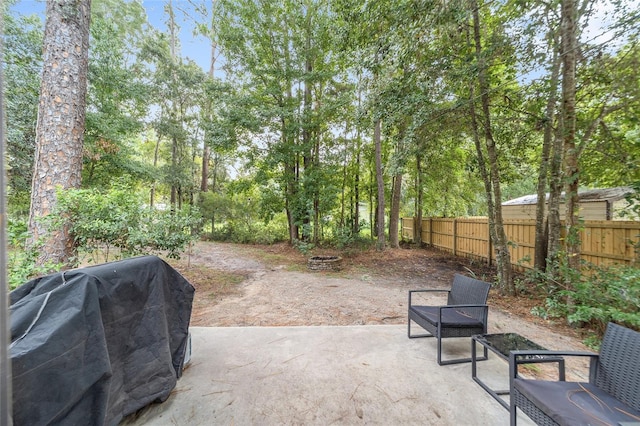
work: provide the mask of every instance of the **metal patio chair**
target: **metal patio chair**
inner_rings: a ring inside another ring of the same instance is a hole
[[[437,361],[439,365],[443,365],[470,362],[472,358],[463,358],[442,360],[442,339],[454,337],[470,337],[477,334],[486,334],[487,330],[488,307],[486,303],[490,287],[489,283],[461,275],[456,273],[450,290],[436,289],[413,290],[409,291],[408,313],[408,338],[435,337],[437,341]],[[415,293],[425,293],[428,292],[448,292],[447,304],[442,306],[436,306],[414,305],[412,299]],[[412,321],[430,333],[426,334],[411,335],[411,329]],[[487,349],[484,347],[484,357],[476,359],[481,360],[487,359]]]
[[[518,408],[538,425],[636,425],[640,423],[640,333],[613,323],[608,323],[599,354],[588,352],[564,351],[511,351],[510,356],[510,425],[516,425]],[[560,380],[556,381],[525,379],[518,376],[518,365],[526,364],[529,359],[535,359],[542,356],[571,357],[590,357],[589,381],[585,383]]]

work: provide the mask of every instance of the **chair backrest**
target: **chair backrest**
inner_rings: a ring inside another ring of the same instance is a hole
[[[640,364],[640,333],[613,323],[608,323],[602,343],[595,378],[595,385],[636,410],[640,410]]]
[[[447,304],[450,305],[475,304],[486,304],[490,287],[489,283],[465,276],[459,274],[455,274],[451,289],[449,293]]]

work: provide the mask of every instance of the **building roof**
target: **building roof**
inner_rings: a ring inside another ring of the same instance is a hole
[[[583,190],[578,193],[580,202],[609,201],[618,201],[634,191],[631,187],[622,186],[622,187],[595,189]],[[502,203],[503,206],[514,205],[531,205],[537,203],[537,193],[516,198]],[[545,198],[549,199],[549,194],[547,193]],[[562,198],[564,199],[565,194],[563,191]]]

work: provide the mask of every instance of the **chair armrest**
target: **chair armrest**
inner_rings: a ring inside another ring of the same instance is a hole
[[[446,309],[452,309],[475,308],[481,308],[482,310],[481,314],[479,318],[474,316],[469,316],[478,320],[482,321],[486,329],[486,322],[488,315],[488,308],[489,308],[487,304],[462,304],[458,305],[447,305],[439,306],[438,315],[438,321],[442,321],[442,311]]]
[[[589,381],[593,382],[595,378],[596,364],[599,354],[591,352],[581,351],[538,350],[516,350],[509,353],[509,373],[510,383],[518,376],[518,365],[525,364],[547,362],[557,362],[564,357],[590,357]],[[564,363],[558,380],[564,381]],[[520,357],[529,357],[527,358],[518,358]]]
[[[420,289],[418,290],[410,290],[409,293],[409,304],[408,302],[409,307],[411,306],[412,294],[415,293],[435,292],[440,292],[449,293],[451,289]]]
[[[488,304],[461,304],[457,305],[443,305],[438,308],[445,309],[446,309],[453,308],[451,309],[466,308],[488,308]]]

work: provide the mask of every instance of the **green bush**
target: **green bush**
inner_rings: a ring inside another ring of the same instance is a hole
[[[341,250],[354,249],[361,249],[365,250],[371,247],[374,242],[371,237],[371,236],[364,232],[355,234],[352,229],[348,227],[338,227],[333,230],[333,234],[328,238],[327,243]]]
[[[587,278],[576,283],[572,290],[563,290],[560,294],[573,302],[572,308],[567,317],[568,322],[572,324],[586,324],[598,330],[601,335],[604,331],[607,323],[611,321],[640,331],[640,268],[629,266],[612,266],[607,268],[592,268],[592,275]]]
[[[288,232],[286,222],[275,220],[265,223],[259,221],[255,223],[249,224],[245,221],[232,221],[230,220],[215,229],[212,233],[208,235],[208,238],[215,241],[231,242],[245,244],[274,244],[274,243],[288,240]]]
[[[533,314],[546,318],[564,318],[569,324],[578,325],[594,331],[598,336],[602,336],[608,322],[614,322],[640,331],[640,270],[639,266],[619,265],[600,267],[589,265],[584,265],[581,277],[574,273],[560,274],[564,281],[553,280],[543,275],[538,275],[538,282],[542,282],[540,288],[546,289],[548,293],[544,307],[537,307],[532,310]],[[593,342],[595,338],[591,337],[587,338]]]
[[[176,259],[197,236],[193,231],[200,223],[201,217],[197,209],[189,207],[172,211],[163,211],[143,206],[141,202],[142,197],[138,196],[134,190],[126,186],[117,186],[107,191],[100,191],[95,189],[73,190],[61,191],[58,195],[56,217],[66,221],[69,226],[79,250],[90,254],[97,252],[101,253],[106,261],[111,260],[109,256],[120,258],[143,254],[165,254]]]
[[[142,211],[140,225],[136,228],[131,230],[130,243],[131,250],[136,253],[164,253],[171,258],[178,258],[191,242],[198,237],[193,231],[200,226],[201,218],[197,209],[188,207],[174,211],[161,211],[147,208]]]
[[[132,245],[131,236],[132,232],[140,227],[142,216],[142,207],[138,196],[130,187],[116,187],[107,191],[102,191],[95,189],[74,189],[63,191],[59,191],[55,217],[58,220],[63,220],[68,224],[79,250],[89,253],[102,252],[107,262],[111,255],[124,257],[140,253],[136,246]],[[118,249],[113,253],[113,249]]]
[[[62,265],[57,265],[49,263],[41,266],[36,266],[36,260],[38,256],[39,245],[34,243],[31,247],[27,247],[28,233],[27,221],[23,220],[9,219],[7,225],[7,232],[9,251],[7,262],[7,274],[9,289],[12,290],[36,276],[59,270]]]

